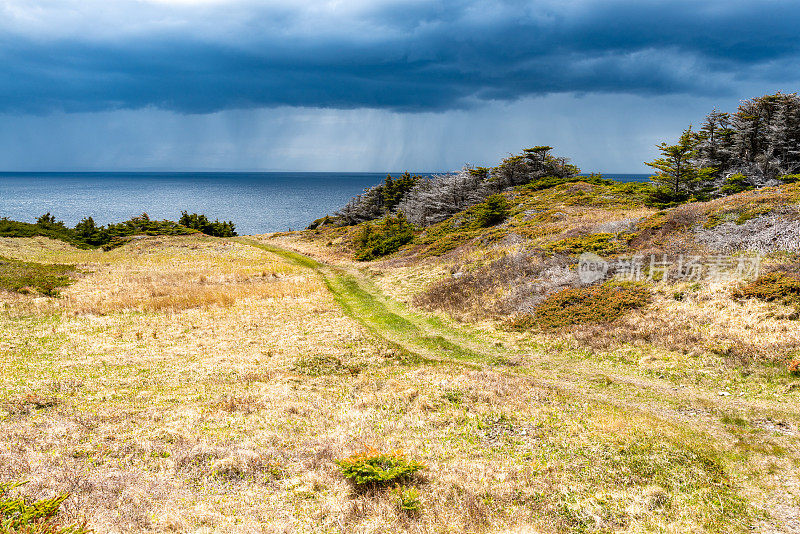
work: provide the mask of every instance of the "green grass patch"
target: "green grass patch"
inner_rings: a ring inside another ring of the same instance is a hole
[[[68,274],[74,271],[74,266],[57,264],[44,264],[21,261],[0,256],[0,289],[16,292],[27,293],[37,292],[49,296],[57,296],[59,288],[69,285],[72,280]]]

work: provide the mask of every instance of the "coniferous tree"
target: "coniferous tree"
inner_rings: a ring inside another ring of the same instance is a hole
[[[691,193],[696,189],[701,176],[693,161],[697,154],[698,136],[688,127],[682,134],[677,144],[671,145],[663,142],[657,146],[662,156],[650,162],[644,162],[647,166],[656,169],[656,174],[651,177],[652,181],[667,187],[674,195],[686,195]]]

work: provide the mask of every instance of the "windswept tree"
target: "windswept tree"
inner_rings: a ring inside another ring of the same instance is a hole
[[[384,182],[367,190],[334,214],[339,224],[352,225],[402,213],[410,223],[422,227],[440,222],[458,212],[484,201],[488,197],[510,188],[545,178],[563,179],[577,176],[580,170],[566,158],[553,156],[551,146],[537,146],[523,150],[522,154],[511,155],[494,168],[466,166],[458,172],[436,175],[430,177],[412,176],[408,173],[398,178],[388,176]],[[314,221],[317,226],[321,221]]]
[[[411,191],[423,177],[405,172],[402,176],[395,178],[388,174],[383,182],[373,187],[366,189],[364,193],[353,198],[345,206],[335,213],[335,217],[347,225],[354,225],[366,221],[375,220],[393,212],[409,191]]]
[[[789,182],[800,170],[800,97],[794,93],[779,93],[742,101],[735,113],[725,113],[715,109],[706,118],[697,134],[698,143],[690,160],[700,174],[700,182],[715,195],[723,195],[754,188]],[[714,172],[708,173],[707,168],[715,168]]]
[[[687,195],[695,191],[702,176],[693,161],[697,155],[698,136],[693,132],[690,125],[682,134],[677,144],[671,145],[663,142],[657,146],[662,156],[650,162],[644,162],[647,166],[656,169],[656,174],[651,177],[652,181],[667,187],[675,196]]]

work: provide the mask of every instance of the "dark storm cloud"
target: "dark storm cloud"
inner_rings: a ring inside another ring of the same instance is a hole
[[[107,4],[101,18],[91,11],[59,28],[56,19],[29,22],[38,12],[20,16],[31,2],[6,7],[7,24],[0,23],[0,112],[91,111],[153,107],[189,113],[202,113],[235,108],[294,106],[348,109],[365,107],[409,111],[443,110],[470,106],[480,100],[508,100],[560,92],[717,95],[736,93],[737,83],[769,82],[794,83],[800,53],[796,30],[800,17],[800,5],[786,1],[629,1],[522,2],[510,1],[369,2],[343,12],[324,2],[266,4],[242,1],[231,5],[121,2],[116,11]]]

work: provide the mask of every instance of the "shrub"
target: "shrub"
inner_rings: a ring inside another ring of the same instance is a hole
[[[601,175],[595,175],[585,176],[575,175],[562,177],[547,176],[540,178],[520,187],[520,191],[538,191],[558,186],[563,184],[581,182],[596,185],[611,185],[615,183],[611,180],[603,179]]]
[[[753,281],[733,292],[733,296],[737,298],[755,298],[769,302],[777,302],[784,305],[795,306],[800,310],[800,276],[778,271],[762,275]]]
[[[39,217],[37,224],[14,221],[4,217],[0,221],[0,236],[5,237],[27,237],[42,236],[63,241],[78,247],[88,248],[88,245],[84,244],[74,230],[66,227],[63,222],[53,223],[53,218],[49,213]]]
[[[740,173],[737,173],[730,176],[725,180],[723,185],[719,191],[724,195],[730,195],[754,189],[755,187],[748,181],[746,176]]]
[[[543,328],[550,329],[586,323],[609,323],[624,315],[627,311],[642,307],[650,301],[650,291],[643,285],[629,282],[625,283],[610,282],[600,285],[575,288],[568,288],[553,294],[544,299],[536,309],[534,318],[536,323]]]
[[[663,187],[652,187],[646,195],[645,200],[646,205],[660,209],[671,207],[687,202],[692,198],[688,193],[676,193],[671,189]]]
[[[233,237],[237,235],[233,221],[209,221],[204,215],[190,214],[183,211],[180,223],[166,220],[160,221],[150,219],[146,213],[123,222],[98,227],[92,217],[83,218],[73,229],[68,227],[49,213],[40,216],[35,224],[9,220],[5,218],[0,219],[0,237],[25,237],[42,236],[64,241],[80,248],[102,247],[107,249],[125,243],[130,236],[142,234],[147,235],[185,235],[199,232],[218,237]]]
[[[401,212],[395,217],[387,217],[374,226],[366,222],[356,240],[357,247],[355,259],[359,261],[368,261],[394,253],[414,238],[414,228],[405,218]]]
[[[178,222],[179,224],[191,229],[197,230],[207,235],[218,237],[234,237],[238,235],[235,230],[235,226],[232,221],[220,222],[218,219],[212,222],[203,214],[199,214],[194,213],[190,214],[184,210]]]
[[[348,479],[358,487],[382,487],[400,483],[410,479],[425,467],[422,463],[408,459],[401,453],[397,451],[390,453],[383,453],[371,448],[369,448],[363,452],[335,462],[344,477]]]
[[[547,249],[560,253],[579,254],[585,252],[593,252],[599,254],[611,254],[620,252],[623,247],[619,243],[614,240],[614,235],[609,233],[596,233],[562,240],[551,243],[546,246]]]
[[[75,525],[64,526],[60,524],[56,518],[60,506],[69,495],[64,494],[48,499],[33,501],[20,497],[12,497],[11,492],[22,484],[7,482],[0,484],[0,534],[83,534],[88,532],[84,527]]]
[[[475,206],[475,221],[478,226],[483,228],[492,226],[503,221],[508,217],[509,211],[508,200],[502,195],[497,194],[489,196],[484,202]]]
[[[421,511],[422,504],[419,497],[419,491],[415,488],[408,488],[401,486],[397,486],[392,493],[396,500],[397,505],[400,511],[408,515],[418,515]]]
[[[72,281],[67,274],[74,270],[73,266],[67,265],[34,263],[5,258],[0,256],[0,289],[17,292],[25,292],[36,291],[49,296],[57,296],[59,288],[67,286]]]

